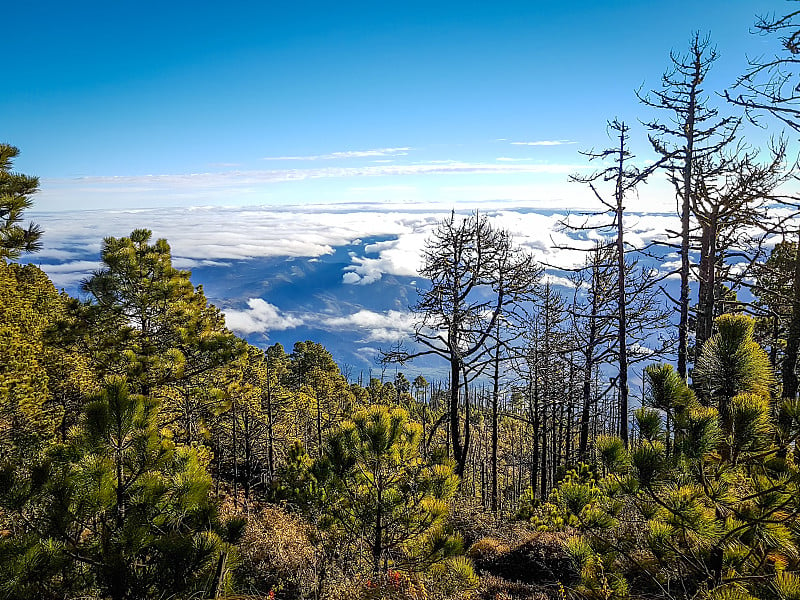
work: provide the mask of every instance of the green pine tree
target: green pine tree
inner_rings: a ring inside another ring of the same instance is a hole
[[[244,524],[238,520],[223,524],[209,495],[212,483],[206,467],[208,457],[196,448],[175,445],[168,431],[158,431],[156,402],[149,398],[130,394],[125,380],[110,380],[103,392],[88,403],[82,423],[71,432],[68,443],[51,446],[31,469],[7,466],[0,473],[0,515],[5,516],[6,535],[0,538],[0,595],[4,598],[61,598],[88,594],[113,600],[129,600],[159,597],[212,597],[227,585],[234,552],[232,545]]]
[[[341,424],[326,442],[323,455],[313,463],[295,448],[284,476],[284,487],[297,489],[295,499],[305,503],[309,513],[318,514],[320,526],[335,534],[335,539],[348,541],[360,551],[367,571],[377,574],[390,568],[412,573],[448,568],[448,560],[461,552],[461,541],[446,531],[446,520],[449,510],[448,502],[456,493],[458,481],[451,464],[430,462],[423,459],[420,452],[421,427],[410,420],[405,409],[374,406],[353,415],[352,419]],[[474,576],[468,566],[462,566],[462,577],[468,581]]]
[[[84,283],[84,291],[91,295],[92,302],[74,304],[70,319],[65,320],[62,333],[66,341],[79,340],[95,368],[103,375],[126,376],[133,391],[146,395],[179,382],[184,383],[226,364],[244,349],[242,343],[225,328],[223,316],[217,308],[208,304],[201,287],[192,286],[189,272],[172,267],[170,246],[162,238],[152,243],[150,230],[139,229],[132,232],[129,238],[105,238],[101,258],[104,266]]]
[[[289,359],[285,380],[290,389],[294,390],[297,403],[303,408],[297,412],[300,427],[303,431],[301,437],[307,447],[314,449],[315,456],[322,452],[326,432],[354,409],[355,397],[329,351],[321,344],[309,341],[295,343]]]
[[[47,330],[64,311],[64,301],[45,274],[39,269],[31,265],[8,264],[0,260],[0,366],[0,462],[20,451],[50,439],[61,416],[52,403],[54,392],[76,383],[83,371],[78,367],[76,357],[49,347],[46,337]],[[58,380],[56,376],[61,365],[70,365],[74,367],[72,380]]]
[[[765,353],[753,341],[753,320],[741,315],[724,315],[716,320],[717,332],[705,345],[694,371],[703,402],[669,366],[648,366],[649,404],[634,413],[640,439],[627,450],[620,439],[608,437],[597,440],[598,453],[608,475],[598,481],[570,482],[560,487],[555,498],[563,512],[573,517],[581,533],[568,545],[582,573],[581,591],[593,597],[623,596],[633,591],[675,598],[791,598],[800,593],[798,574],[800,566],[800,480],[796,452],[800,431],[800,405],[793,401],[775,405],[770,396],[773,379]],[[665,427],[665,416],[672,423],[669,433]]]
[[[29,223],[26,228],[21,225],[23,212],[32,206],[31,196],[37,192],[39,184],[38,178],[17,173],[12,171],[12,161],[18,156],[19,151],[16,147],[6,144],[0,143],[0,258],[13,260],[18,259],[23,252],[37,252],[41,247],[40,239],[43,231],[34,223]]]

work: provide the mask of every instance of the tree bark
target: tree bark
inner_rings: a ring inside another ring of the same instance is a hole
[[[456,357],[450,361],[451,371],[450,415],[450,437],[453,453],[453,457],[456,463],[456,474],[461,478],[463,478],[466,462],[466,454],[462,445],[462,441],[459,422],[459,412],[461,381],[461,367],[460,362]]]
[[[270,363],[269,353],[267,353],[267,391],[267,423],[268,445],[268,464],[270,483],[273,482],[275,473],[274,464],[274,438],[273,421],[272,398]]]
[[[701,238],[701,248],[700,257],[697,322],[695,336],[695,355],[699,356],[703,346],[712,334],[716,308],[716,281],[717,247],[716,241],[717,235],[717,217],[715,208],[707,222],[701,224],[702,231]]]
[[[792,311],[787,338],[786,348],[782,365],[782,383],[783,387],[782,396],[786,398],[796,399],[798,390],[798,379],[796,371],[799,351],[800,351],[800,234],[799,232],[795,255],[792,297]]]
[[[498,340],[494,361],[493,385],[492,398],[492,436],[491,459],[491,476],[492,480],[491,499],[491,509],[493,513],[497,514],[498,504],[498,492],[497,471],[498,449],[498,432],[499,378],[500,346]]]
[[[619,139],[620,143],[618,159],[618,173],[616,197],[616,247],[618,290],[617,289],[618,317],[619,397],[620,422],[619,433],[626,448],[628,444],[628,396],[629,392],[628,381],[627,326],[626,271],[623,221],[624,171],[626,127],[622,122]]]
[[[597,338],[599,302],[598,292],[599,282],[598,265],[593,265],[592,270],[592,300],[589,327],[589,336],[584,352],[584,367],[582,393],[582,405],[579,440],[579,460],[584,461],[588,460],[588,445],[589,433],[592,380],[594,365],[594,354],[597,343]]]
[[[679,327],[678,372],[683,379],[687,380],[688,366],[689,298],[690,260],[690,221],[692,177],[694,163],[695,121],[697,106],[697,89],[701,82],[702,68],[700,57],[696,54],[693,65],[695,70],[693,79],[689,89],[685,123],[683,130],[686,143],[684,150],[684,163],[682,171],[683,184],[681,210],[681,264],[680,273],[681,281],[679,305],[680,314]]]

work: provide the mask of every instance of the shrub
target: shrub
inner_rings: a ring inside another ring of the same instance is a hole
[[[707,342],[694,370],[702,395],[700,400],[667,365],[646,368],[650,405],[634,413],[642,438],[628,449],[616,437],[598,440],[598,451],[609,474],[593,486],[565,481],[553,497],[562,510],[576,520],[583,535],[572,539],[567,547],[581,573],[582,582],[578,590],[584,596],[602,598],[627,596],[629,588],[677,598],[788,598],[800,596],[800,576],[800,471],[795,457],[800,434],[800,412],[797,401],[774,402],[769,396],[773,380],[765,353],[752,340],[752,323],[747,317],[727,315],[717,320],[719,332]]]

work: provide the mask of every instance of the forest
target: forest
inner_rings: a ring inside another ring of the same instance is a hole
[[[775,42],[775,57],[753,61],[727,90],[703,89],[717,54],[709,38],[694,33],[685,52],[671,52],[660,88],[636,93],[660,118],[643,123],[656,161],[636,160],[629,124],[617,118],[607,123],[611,146],[584,152],[598,169],[572,178],[594,194],[598,212],[567,215],[561,225],[586,255],[581,267],[557,272],[566,285],[553,283],[554,266],[541,264],[483,212],[453,212],[437,225],[424,250],[411,344],[395,344],[381,353],[382,376],[355,380],[322,345],[310,340],[259,348],[234,335],[188,271],[173,268],[169,243],[144,228],[102,241],[101,268],[84,281],[79,298],[58,290],[42,269],[19,261],[46,245],[46,232],[26,220],[40,181],[12,170],[19,149],[0,143],[0,598],[5,599],[422,599],[623,598],[800,600],[800,409],[798,375],[800,344],[800,198],[792,192],[799,170],[792,152],[800,126],[800,87],[796,82],[800,10],[759,20],[754,30]],[[641,248],[626,239],[626,206],[658,175],[673,186],[680,228]],[[416,358],[436,359],[444,375],[430,382],[414,371]],[[750,146],[743,132],[755,124],[773,135],[765,147]]]

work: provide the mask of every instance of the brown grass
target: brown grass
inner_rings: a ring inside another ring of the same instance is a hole
[[[237,569],[238,589],[254,597],[267,597],[270,591],[274,592],[276,598],[301,598],[313,596],[316,584],[320,559],[314,540],[313,530],[304,520],[275,505],[261,504],[250,507],[246,515],[248,520],[244,535],[238,546],[240,557],[240,563]],[[225,501],[222,512],[230,514],[242,514],[243,509],[234,509],[231,502]]]

